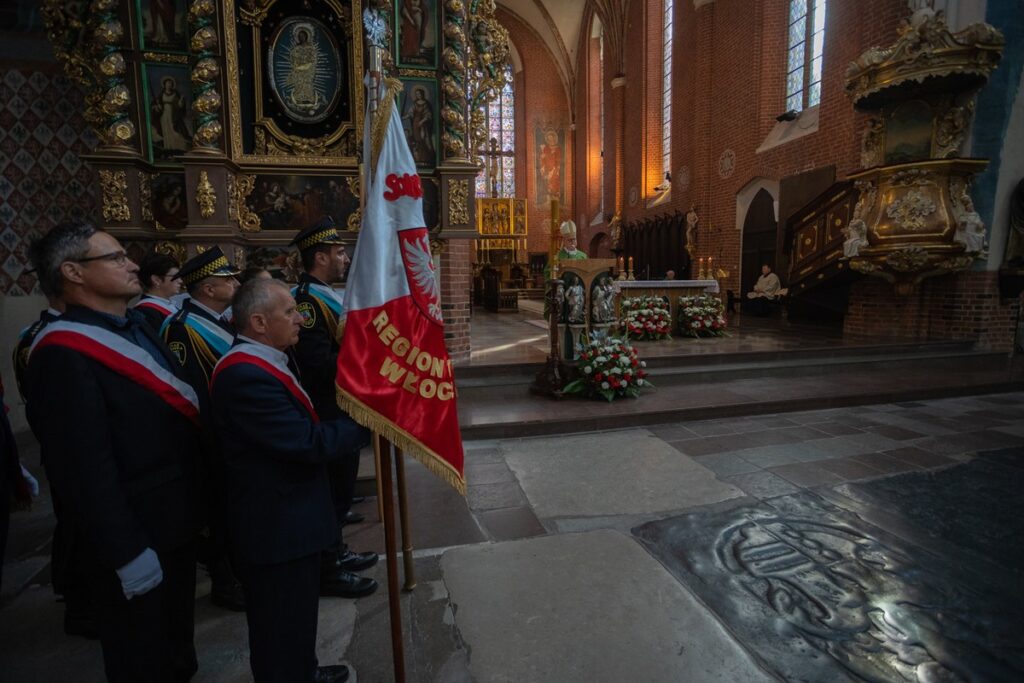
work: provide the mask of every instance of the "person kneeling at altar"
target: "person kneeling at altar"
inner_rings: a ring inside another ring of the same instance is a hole
[[[755,284],[752,291],[747,293],[747,300],[743,306],[743,311],[753,315],[764,316],[770,315],[770,304],[789,292],[782,287],[779,277],[774,273],[769,265],[765,264],[761,268],[762,273]]]

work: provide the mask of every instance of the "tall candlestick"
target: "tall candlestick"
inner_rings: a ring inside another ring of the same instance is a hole
[[[631,255],[628,260],[628,267],[629,271],[633,271],[634,258]]]
[[[620,256],[618,259],[618,271],[621,272],[624,270],[625,264],[624,258]]]
[[[707,274],[707,279],[711,280],[714,279],[714,271],[712,265],[712,257],[710,256],[708,257]]]

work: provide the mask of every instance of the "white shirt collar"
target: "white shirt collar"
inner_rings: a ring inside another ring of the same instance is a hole
[[[265,352],[269,354],[271,358],[286,368],[288,364],[288,358],[287,354],[274,348],[264,343],[240,334],[235,337],[241,341],[257,345],[261,347]]]
[[[218,320],[223,320],[223,313],[218,313],[213,310],[196,299],[192,298],[191,300],[192,304],[196,306],[202,310],[208,313],[213,319]]]

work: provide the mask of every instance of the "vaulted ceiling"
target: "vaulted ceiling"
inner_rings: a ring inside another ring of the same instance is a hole
[[[550,51],[559,69],[563,83],[568,87],[574,82],[574,75],[583,14],[588,0],[498,0],[498,5],[515,15],[534,29]]]

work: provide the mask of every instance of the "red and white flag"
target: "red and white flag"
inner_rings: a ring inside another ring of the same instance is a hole
[[[346,321],[340,349],[336,381],[339,404],[358,422],[379,433],[422,463],[465,495],[464,455],[457,413],[454,377],[444,338],[439,286],[422,209],[422,186],[394,105],[394,89],[390,89],[374,117],[367,115],[367,126],[372,128],[364,146],[367,185],[364,212],[345,293]],[[376,155],[376,166],[369,162]]]

